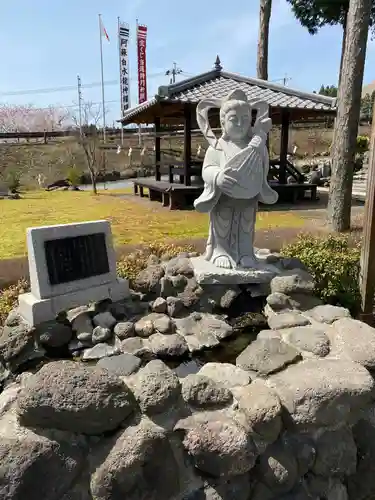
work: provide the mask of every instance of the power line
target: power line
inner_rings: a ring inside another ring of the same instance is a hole
[[[178,68],[176,62],[174,62],[172,68],[167,70],[165,73],[166,76],[171,76],[170,80],[170,84],[174,84],[176,81],[176,77],[177,75],[182,73],[182,69]]]
[[[68,91],[76,91],[77,87],[76,85],[72,86],[53,87],[49,88],[37,89],[31,89],[15,91],[5,92],[0,92],[0,96],[6,96],[29,95],[49,93]],[[92,88],[101,86],[103,84],[100,82],[93,82],[86,84],[81,84],[81,88]],[[164,72],[148,74],[146,78],[153,78],[163,76]],[[116,80],[112,80],[104,82],[104,85],[118,85],[120,81]],[[137,77],[133,77],[129,80],[137,80]]]

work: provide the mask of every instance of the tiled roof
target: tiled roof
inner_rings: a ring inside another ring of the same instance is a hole
[[[336,99],[312,93],[303,92],[270,82],[253,78],[247,78],[237,74],[214,70],[182,81],[168,86],[159,87],[158,93],[153,99],[131,109],[122,118],[127,121],[157,102],[185,102],[198,103],[201,99],[213,97],[224,97],[231,91],[235,89],[241,89],[247,94],[248,98],[255,98],[266,101],[272,107],[277,107],[293,109],[306,109],[327,112],[334,112],[336,108]]]

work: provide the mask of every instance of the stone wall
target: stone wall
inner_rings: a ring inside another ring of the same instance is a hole
[[[260,290],[217,289],[204,289],[194,282],[186,255],[169,263],[153,262],[137,279],[138,309],[148,303],[156,312],[143,311],[124,320],[124,310],[129,304],[102,304],[69,313],[66,319],[29,331],[13,311],[0,338],[4,385],[0,398],[0,499],[5,500],[195,500],[305,500],[370,500],[375,497],[375,386],[373,375],[375,364],[375,330],[352,318],[346,309],[322,304],[314,296],[312,278],[298,261],[268,255],[283,271],[271,281],[264,312],[268,324],[238,356],[234,364],[213,362],[206,364],[196,373],[180,377],[168,365],[168,356],[174,351],[153,349],[152,336],[159,335],[157,345],[169,344],[167,338],[178,339],[191,352],[207,347],[207,337],[221,342],[220,331],[235,336],[236,322],[233,307],[259,294]],[[77,335],[91,331],[90,346],[74,350],[75,360],[57,360],[31,367],[25,363],[78,341]],[[119,349],[93,363],[94,357],[83,354],[101,344]],[[92,347],[94,331],[98,326],[111,332],[112,340],[102,338]],[[130,340],[138,345],[143,344],[135,355],[126,350]],[[120,340],[126,322],[133,335]],[[203,340],[202,344],[186,341],[187,336]],[[110,316],[123,318],[109,324]],[[179,312],[170,306],[181,302]],[[203,300],[210,290],[211,300]],[[145,319],[151,313],[159,316]]]

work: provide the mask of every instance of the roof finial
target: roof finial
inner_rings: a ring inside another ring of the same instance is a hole
[[[221,61],[220,60],[220,59],[218,54],[215,61],[214,69],[217,71],[221,71],[222,69]]]

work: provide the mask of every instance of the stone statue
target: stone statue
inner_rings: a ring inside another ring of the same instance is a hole
[[[254,234],[256,215],[259,201],[269,204],[277,202],[278,195],[268,184],[269,157],[266,142],[272,123],[268,115],[268,106],[265,102],[257,100],[249,101],[242,90],[233,90],[224,100],[210,99],[201,101],[197,107],[197,124],[210,145],[204,159],[202,174],[204,182],[204,191],[194,204],[197,211],[210,214],[209,234],[204,258],[219,268],[232,269],[257,269],[260,265],[254,253]],[[209,125],[208,110],[219,106],[222,136],[217,138]],[[252,109],[258,111],[254,126],[252,126]]]

